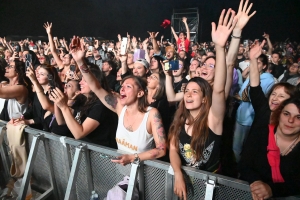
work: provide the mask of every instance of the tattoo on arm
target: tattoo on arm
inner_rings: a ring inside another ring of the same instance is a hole
[[[89,68],[86,64],[83,64],[83,65],[79,67],[82,73],[89,73],[90,69]]]
[[[153,153],[152,151],[151,154],[155,159],[160,153],[160,151],[165,151],[166,147],[166,139],[165,132],[162,121],[161,114],[160,116],[159,112],[156,112],[154,115],[154,121],[156,128],[157,135],[159,140],[160,141],[156,142],[156,147],[157,148],[153,149]]]
[[[112,94],[109,94],[105,96],[105,100],[107,103],[107,104],[111,106],[112,106],[115,110],[118,102],[116,97]]]

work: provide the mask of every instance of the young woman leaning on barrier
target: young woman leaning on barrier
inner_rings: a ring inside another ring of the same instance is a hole
[[[48,96],[50,88],[50,84],[55,84],[56,87],[61,88],[62,84],[60,80],[57,72],[55,68],[49,65],[42,64],[34,71],[32,66],[26,70],[26,76],[31,80],[33,87],[33,99],[31,107],[26,112],[23,119],[13,121],[15,125],[20,124],[24,124],[32,126],[34,128],[42,130],[49,131],[49,125],[51,121],[53,115],[54,109],[53,102],[51,102]],[[48,80],[50,76],[50,81]]]
[[[156,109],[148,106],[147,98],[146,81],[142,78],[134,76],[128,76],[123,79],[121,83],[120,95],[112,94],[107,91],[96,79],[84,59],[85,54],[83,45],[78,38],[74,37],[70,46],[73,57],[80,68],[84,79],[91,89],[98,97],[105,106],[119,115],[119,122],[116,137],[118,149],[126,151],[129,153],[121,156],[116,160],[111,161],[124,165],[128,164],[136,160],[140,160],[141,161],[159,158],[165,155],[166,147],[165,134],[160,114]]]
[[[59,108],[64,119],[65,123],[73,135],[75,139],[80,139],[92,143],[114,148],[116,147],[115,140],[112,144],[112,138],[114,138],[117,125],[117,116],[111,111],[107,108],[103,104],[92,90],[90,86],[84,77],[83,77],[79,84],[80,84],[80,93],[86,96],[86,100],[83,105],[72,111],[68,105],[68,97],[62,91],[57,88],[52,90],[50,99],[54,101],[56,106]],[[102,73],[97,65],[91,65],[90,73],[94,75],[97,83],[101,84],[106,90],[110,90],[109,89],[107,82],[103,73]],[[57,112],[54,113],[58,114]]]
[[[241,176],[240,178],[249,182],[253,199],[267,199],[271,197],[278,197],[289,196],[299,194],[300,182],[300,175],[299,171],[300,165],[300,147],[299,143],[300,139],[300,103],[299,99],[295,98],[295,87],[287,83],[280,83],[274,86],[271,90],[269,99],[266,98],[260,85],[260,77],[258,63],[258,57],[260,56],[264,42],[260,46],[256,41],[250,52],[250,89],[249,93],[255,113],[255,117],[250,131],[242,152],[239,169]]]
[[[212,39],[215,44],[216,48],[215,80],[212,89],[209,83],[201,77],[192,78],[188,83],[184,92],[184,96],[175,114],[174,120],[170,128],[169,134],[170,152],[170,157],[171,165],[174,169],[175,179],[174,193],[181,198],[187,199],[187,195],[185,183],[181,169],[181,165],[185,165],[208,171],[215,172],[219,166],[219,161],[221,137],[223,129],[223,121],[225,110],[225,89],[226,75],[225,52],[225,44],[236,23],[235,14],[230,8],[225,16],[225,10],[222,11],[217,28],[215,23],[212,23]]]
[[[0,91],[0,97],[7,100],[4,105],[0,117],[1,120],[9,121],[11,119],[16,119],[21,117],[26,111],[28,106],[30,93],[30,82],[25,75],[25,66],[24,62],[18,60],[14,60],[9,62],[9,63],[5,69],[5,76],[8,80],[8,84],[1,84]]]

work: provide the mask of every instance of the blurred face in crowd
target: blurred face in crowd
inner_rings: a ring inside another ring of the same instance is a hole
[[[166,52],[166,58],[169,60],[173,58],[174,57],[174,53],[173,49],[168,49]]]
[[[210,58],[206,60],[201,67],[200,72],[200,77],[204,79],[210,83],[212,83],[214,79],[215,71],[215,60],[212,58]]]
[[[159,74],[157,73],[153,73],[148,77],[147,78],[147,88],[151,89],[155,89],[159,87]]]
[[[64,92],[67,96],[69,101],[70,100],[73,98],[73,97],[81,92],[78,87],[79,82],[78,84],[78,82],[74,80],[72,80],[68,81],[65,85],[65,89]]]
[[[87,98],[91,90],[89,86],[86,82],[83,76],[82,79],[79,83],[80,85],[80,90],[81,94],[85,95]]]
[[[197,67],[196,71],[196,75],[194,76],[199,77],[200,77],[201,71],[201,67]]]
[[[183,59],[187,58],[186,57],[186,55],[185,51],[180,51],[179,53],[179,57]]]
[[[206,61],[207,55],[203,55],[201,58],[201,63],[204,63],[205,59]]]
[[[284,135],[289,136],[298,135],[300,132],[300,113],[298,108],[295,104],[289,103],[291,104],[287,104],[283,109],[280,115],[280,118],[278,128]]]
[[[67,66],[70,65],[71,61],[71,58],[69,54],[65,54],[67,55],[64,55],[63,60],[63,64]]]
[[[214,56],[216,55],[212,52],[210,51],[205,54],[208,56]]]
[[[177,70],[172,70],[172,73],[174,77],[181,77],[182,75],[185,71],[184,67],[184,63],[180,60],[179,61],[179,69]]]
[[[150,68],[151,72],[158,72],[159,70],[159,61],[158,61],[154,58],[152,58],[150,64]]]
[[[134,103],[138,98],[143,96],[144,94],[144,93],[138,86],[132,78],[127,78],[123,83],[120,90],[120,101],[121,105],[125,106],[126,105],[130,105]]]
[[[244,48],[240,46],[238,51],[238,55],[241,56],[242,56],[244,52]]]
[[[197,68],[197,66],[198,68],[200,64],[198,60],[193,60],[190,65],[189,68],[190,72],[195,72]]]
[[[259,72],[262,72],[263,70],[264,69],[268,66],[264,65],[263,66],[262,60],[261,62],[260,58],[257,59],[257,64]]]
[[[111,71],[112,69],[108,62],[104,62],[103,64],[102,62],[102,72],[107,73]]]
[[[278,54],[276,53],[272,54],[272,55],[271,59],[272,57],[272,62],[276,64],[279,62],[280,58]]]
[[[133,75],[135,76],[144,77],[146,74],[148,70],[147,71],[143,64],[136,62],[135,62],[133,66]]]
[[[47,70],[43,68],[39,68],[36,72],[37,76],[37,79],[40,85],[47,85],[48,83],[48,72]]]
[[[282,87],[275,87],[272,92],[269,98],[269,106],[271,111],[273,111],[280,106],[281,103],[285,100],[290,98],[290,95],[285,92],[285,88],[281,86]]]
[[[186,109],[187,109],[191,112],[195,113],[199,113],[202,104],[205,100],[204,96],[203,98],[203,93],[200,87],[197,83],[193,82],[189,82],[186,87],[184,93],[184,102]]]
[[[10,58],[12,55],[12,54],[8,49],[6,50],[5,50],[4,54],[6,59]]]
[[[130,65],[134,63],[134,61],[133,63],[134,55],[130,53],[129,53],[127,57],[127,65]]]
[[[39,60],[41,64],[45,64],[46,60],[45,56],[41,56],[40,55]]]
[[[292,74],[297,74],[298,72],[299,67],[298,63],[293,63],[289,68],[289,73]]]
[[[18,72],[17,74],[15,67],[15,63],[16,62],[12,61],[11,62],[10,61],[8,65],[5,69],[5,73],[4,76],[9,79],[9,78],[13,78],[18,76]]]
[[[122,79],[121,76],[122,72],[122,68],[120,68],[117,72],[116,80],[119,81],[123,80]]]
[[[184,33],[180,33],[179,36],[178,36],[180,40],[185,40],[185,34]]]

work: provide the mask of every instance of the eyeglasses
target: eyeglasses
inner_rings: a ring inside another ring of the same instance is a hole
[[[7,68],[10,69],[15,67],[16,66],[8,65]]]
[[[215,69],[215,65],[211,64],[203,63],[202,67],[203,66],[208,67],[213,69],[214,67]]]

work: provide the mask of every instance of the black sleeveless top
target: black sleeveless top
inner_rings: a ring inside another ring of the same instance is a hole
[[[220,154],[221,136],[222,135],[216,135],[210,128],[209,130],[209,134],[207,139],[205,143],[205,148],[203,154],[203,158],[197,161],[195,161],[195,159],[192,153],[191,145],[191,136],[189,136],[186,132],[184,127],[183,127],[180,133],[179,138],[179,152],[182,164],[184,165],[211,172],[216,172],[219,167]]]

